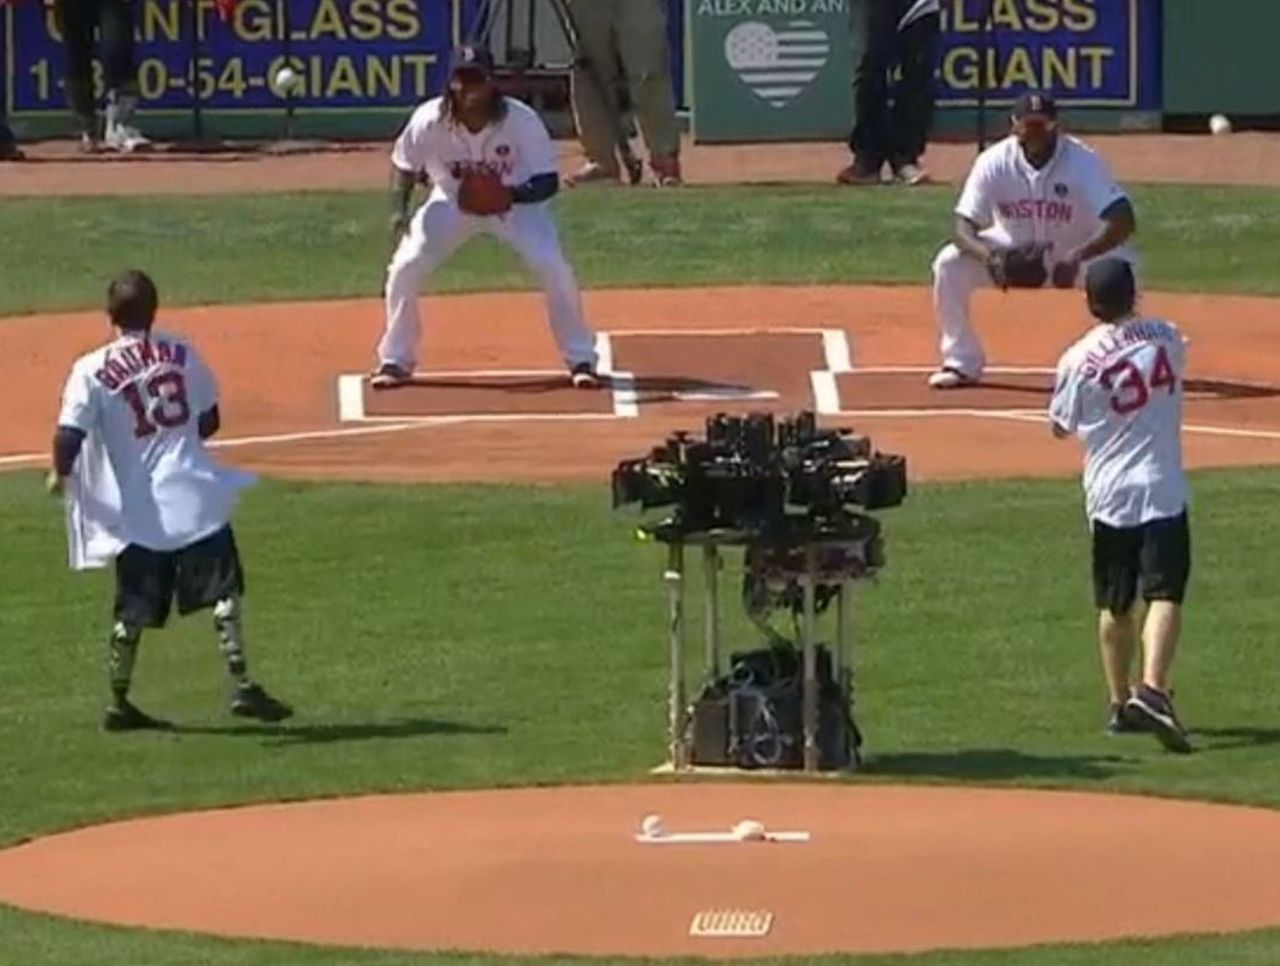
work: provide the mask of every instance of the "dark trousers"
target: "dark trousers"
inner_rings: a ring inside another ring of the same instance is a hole
[[[100,52],[105,90],[133,92],[135,83],[134,46],[133,33],[135,0],[56,0],[55,9],[63,39],[66,58],[66,87],[68,104],[73,112],[84,118],[94,115],[97,105],[93,80],[93,62],[95,51],[95,34],[100,34]]]
[[[906,163],[916,163],[925,150],[934,110],[933,77],[936,65],[941,16],[932,13],[918,18],[901,31],[897,27],[912,0],[866,0],[865,50],[857,69],[855,83],[856,125],[850,137],[849,144],[859,162],[876,171],[887,161],[896,168]],[[889,76],[894,67],[901,65],[902,76],[894,98],[890,103]]]

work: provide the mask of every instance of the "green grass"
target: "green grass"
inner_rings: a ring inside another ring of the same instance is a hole
[[[313,193],[246,197],[12,199],[0,201],[7,236],[23,243],[0,246],[0,314],[98,306],[104,279],[128,262],[153,272],[171,304],[219,303],[343,296],[375,296],[380,292],[387,249],[385,202],[378,194]],[[726,187],[671,192],[586,190],[568,193],[556,203],[565,242],[584,287],[790,283],[925,282],[933,255],[950,228],[951,188],[855,191],[821,187]],[[1146,284],[1158,289],[1280,294],[1280,193],[1263,189],[1142,186],[1135,189]],[[467,247],[440,272],[432,287],[441,291],[529,287],[529,278],[506,249],[487,241]]]
[[[553,489],[265,484],[251,491],[236,522],[250,578],[248,629],[254,672],[298,706],[299,718],[277,731],[238,726],[222,712],[223,678],[207,619],[188,619],[144,639],[136,697],[148,710],[177,716],[191,731],[177,736],[104,736],[95,727],[103,696],[103,639],[110,591],[110,574],[65,571],[60,516],[31,474],[0,476],[0,521],[6,565],[0,708],[0,842],[122,815],[236,802],[388,790],[638,779],[661,756],[665,683],[660,551],[629,539],[634,514],[609,510],[606,486]],[[1105,739],[1077,487],[1072,481],[919,487],[904,507],[885,513],[890,565],[881,581],[860,590],[860,715],[871,757],[863,781],[992,782],[1188,796],[1280,806],[1280,727],[1275,723],[1273,629],[1280,621],[1273,548],[1280,539],[1280,474],[1258,470],[1196,476],[1196,572],[1178,678],[1180,705],[1204,751],[1190,758],[1167,756],[1149,738]],[[0,963],[387,964],[423,959],[103,929],[0,910]],[[924,957],[925,964],[1003,964],[1274,962],[1280,955],[1280,932],[1215,939]],[[740,620],[733,620],[731,644],[749,643]],[[609,625],[582,618],[608,610]]]
[[[136,699],[188,727],[180,736],[106,736],[98,732],[110,575],[67,573],[59,513],[26,475],[0,475],[3,593],[0,633],[0,843],[113,817],[248,801],[410,789],[625,780],[642,777],[663,751],[664,666],[658,549],[630,542],[631,515],[610,513],[606,486],[566,489],[290,485],[271,481],[250,493],[236,523],[249,569],[248,631],[254,674],[300,707],[298,719],[277,731],[234,726],[224,713],[220,663],[206,617],[146,637]],[[859,712],[871,758],[859,781],[986,782],[1188,796],[1280,806],[1280,733],[1273,692],[1280,473],[1257,471],[1197,475],[1196,574],[1178,680],[1180,705],[1204,752],[1186,760],[1165,756],[1150,741],[1104,739],[1079,498],[1074,482],[918,487],[907,506],[886,514],[891,565],[883,580],[860,594]],[[0,246],[0,315],[97,306],[104,278],[127,262],[154,272],[171,304],[377,295],[386,253],[382,198],[355,193],[236,198],[22,199],[0,201],[7,236],[23,244]],[[572,193],[556,202],[565,240],[584,286],[922,282],[949,221],[951,189],[859,192],[799,187]],[[1168,290],[1280,293],[1280,193],[1251,189],[1137,188],[1146,284]],[[100,928],[0,909],[0,965],[70,966],[481,963],[483,958],[389,955]],[[1280,930],[1229,937],[919,957],[926,966],[1254,963],[1280,962]],[[507,252],[490,243],[469,246],[432,283],[437,290],[526,288],[530,281]],[[730,641],[749,643],[739,619]],[[581,618],[608,612],[610,626]]]

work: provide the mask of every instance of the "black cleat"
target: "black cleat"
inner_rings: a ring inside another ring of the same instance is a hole
[[[237,689],[232,699],[230,711],[234,715],[272,723],[282,721],[292,716],[293,710],[286,704],[273,697],[257,684],[250,684]]]
[[[1144,730],[1152,732],[1164,747],[1169,751],[1184,754],[1192,752],[1192,747],[1187,734],[1177,717],[1169,696],[1158,690],[1144,684],[1138,686],[1125,705],[1125,714],[1139,724]]]
[[[1114,735],[1139,733],[1145,730],[1142,725],[1126,707],[1124,702],[1110,705],[1110,712],[1105,731],[1109,735]]]
[[[601,381],[593,366],[589,363],[579,363],[572,366],[570,373],[573,387],[580,389],[596,389],[601,385]]]
[[[397,388],[411,384],[414,378],[413,371],[391,363],[383,363],[371,374],[370,381],[371,388],[377,390],[385,390]]]
[[[166,731],[175,730],[172,723],[149,716],[127,700],[121,700],[108,708],[105,713],[102,724],[103,729],[110,732],[119,732],[143,730],[157,730]]]

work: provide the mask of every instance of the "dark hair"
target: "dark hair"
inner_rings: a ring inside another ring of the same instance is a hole
[[[489,108],[489,123],[495,123],[505,118],[508,112],[508,106],[505,96],[492,81],[491,77],[485,76],[490,83],[491,94]],[[458,123],[458,108],[452,86],[453,74],[446,82],[442,114],[443,118],[450,123]]]
[[[158,306],[158,293],[154,282],[143,271],[130,269],[121,273],[112,280],[107,290],[107,312],[113,325],[124,331],[146,331],[150,329],[155,319]]]
[[[1109,323],[1132,313],[1136,303],[1136,281],[1130,262],[1114,257],[1105,257],[1093,262],[1086,271],[1085,285],[1090,312],[1101,321]]]

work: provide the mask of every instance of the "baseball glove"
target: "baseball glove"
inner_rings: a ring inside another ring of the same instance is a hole
[[[994,284],[1003,291],[1012,288],[1041,288],[1049,278],[1044,258],[1045,247],[1035,243],[995,250],[987,263],[988,271]]]
[[[490,172],[478,171],[470,171],[464,174],[460,182],[458,197],[458,204],[462,211],[475,216],[489,216],[503,214],[511,209],[513,202],[511,189],[503,184],[499,176]]]

